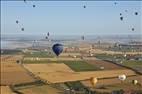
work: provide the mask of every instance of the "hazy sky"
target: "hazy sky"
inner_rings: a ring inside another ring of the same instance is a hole
[[[117,3],[115,6],[114,1],[90,1],[86,2],[76,1],[29,1],[28,0],[26,4],[22,1],[2,1],[1,4],[1,33],[4,34],[45,34],[49,32],[54,35],[87,35],[108,34],[141,34],[142,30],[142,2],[138,1],[117,1]],[[120,12],[124,18],[124,20],[120,22]],[[36,6],[34,9],[32,6],[34,3]],[[25,31],[21,31],[22,27],[24,27]],[[138,15],[133,14],[138,11]],[[20,23],[16,24],[16,20],[20,21],[18,22]],[[130,30],[134,27],[135,31]],[[84,5],[86,5],[86,8],[83,8]]]

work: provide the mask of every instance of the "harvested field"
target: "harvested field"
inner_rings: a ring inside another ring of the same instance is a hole
[[[14,94],[10,88],[9,86],[0,86],[0,89],[1,93],[0,94]]]
[[[23,67],[15,63],[1,63],[1,83],[0,84],[3,85],[11,85],[20,84],[27,83],[35,81],[28,73],[24,68],[21,68]]]
[[[112,70],[123,69],[127,69],[121,66],[119,66],[110,62],[99,60],[90,60],[86,62],[88,63],[99,68],[102,67],[104,67],[104,70]]]
[[[62,63],[59,64],[55,63],[50,63],[48,64],[25,64],[24,67],[28,69],[30,71],[34,73],[39,73],[37,72],[44,73],[57,72],[73,72],[68,66]]]
[[[133,71],[127,69],[115,70],[98,71],[78,72],[72,72],[69,68],[59,69],[56,67],[56,68],[56,72],[55,69],[53,70],[55,71],[49,70],[53,68],[50,65],[50,69],[49,69],[46,67],[44,66],[48,66],[44,64],[40,65],[40,67],[35,64],[30,65],[32,64],[27,65],[29,64],[25,65],[25,69],[26,68],[37,76],[46,81],[50,83],[59,83],[73,81],[77,81],[89,79],[92,77],[101,78],[105,78],[118,77],[118,75],[124,74],[129,76],[134,75],[135,75],[137,74]],[[64,66],[65,68],[65,65],[61,65]],[[59,65],[55,65],[57,66]],[[54,68],[55,68],[54,66],[53,69]],[[69,71],[66,71],[67,70]]]

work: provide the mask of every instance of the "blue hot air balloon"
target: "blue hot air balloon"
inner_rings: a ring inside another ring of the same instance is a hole
[[[55,44],[52,46],[52,49],[57,56],[58,56],[62,53],[63,49],[63,45],[61,44],[57,44],[59,43]]]

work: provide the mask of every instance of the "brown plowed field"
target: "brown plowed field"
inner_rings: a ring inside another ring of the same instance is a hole
[[[104,67],[104,70],[110,70],[123,69],[127,69],[121,66],[119,66],[110,62],[99,60],[91,60],[86,62],[88,63],[95,66],[99,68],[102,67]]]

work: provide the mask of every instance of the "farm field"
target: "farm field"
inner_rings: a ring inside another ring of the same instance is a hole
[[[130,60],[125,60],[127,61],[123,61],[122,65],[127,66],[133,68],[141,68],[142,70],[142,61]]]
[[[9,86],[0,86],[0,94],[14,94],[12,91]]]
[[[23,68],[22,67],[22,66],[15,63],[1,63],[1,72],[0,70],[1,74],[1,83],[0,84],[3,85],[10,85],[21,84],[26,83],[33,82],[36,80],[31,76],[30,76],[28,72]]]
[[[63,71],[62,71],[63,69],[62,67],[62,70],[54,69],[55,67],[54,68],[53,66],[54,72],[51,72],[51,71],[53,64],[51,67],[49,63],[49,68],[50,66],[49,70],[46,66],[48,66],[48,64],[45,65],[45,64],[40,65],[40,69],[37,64],[28,64],[24,66],[26,67],[24,68],[26,68],[33,73],[42,79],[47,80],[47,82],[54,83],[59,83],[64,82],[75,81],[89,79],[92,77],[100,78],[115,77],[116,77],[121,74],[130,75],[128,76],[132,75],[136,75],[137,74],[133,71],[127,69],[121,70],[117,70],[113,71],[115,70],[99,71],[91,71],[79,72]],[[69,70],[69,68],[65,68],[68,70]],[[64,66],[66,65],[61,65]]]
[[[114,78],[106,79],[102,79],[98,80],[97,84],[96,82],[96,87],[106,86],[106,87],[110,85],[121,84],[121,83],[124,84],[132,84],[133,79],[134,80],[137,80],[141,86],[142,84],[142,76],[140,75],[136,75],[138,76],[131,76],[127,77],[125,81],[123,82],[118,79],[118,77]],[[83,84],[88,87],[93,87],[93,86],[90,80],[85,80],[87,81],[81,81],[82,83]],[[135,85],[138,86],[140,89],[140,86],[139,85]],[[135,87],[135,86],[134,85],[134,87]]]
[[[37,85],[39,86],[35,85],[33,86],[25,88],[27,87],[24,88],[23,86],[23,89],[16,89],[17,91],[23,94],[63,94],[63,91],[53,87],[50,85]]]
[[[28,61],[25,63],[29,63],[32,62],[30,63],[34,62],[33,63],[37,61],[39,62],[42,61],[48,61],[52,62],[56,61],[54,62],[59,61],[76,61],[74,60],[79,61],[81,61],[81,59],[79,58],[65,57],[60,57],[56,58],[58,57],[50,58],[46,57],[48,58],[40,58],[36,57],[34,58],[30,57],[26,57],[25,59],[24,57],[24,61]]]
[[[23,55],[2,55],[0,56],[1,60],[1,63],[16,63],[17,60],[22,60],[23,59]]]
[[[52,57],[56,56],[52,53],[51,53],[44,51],[39,51],[33,52],[35,51],[32,51],[24,53],[24,56],[27,57],[39,57],[40,58],[41,57],[42,58]]]
[[[110,62],[99,60],[88,60],[87,63],[93,66],[95,66],[99,68],[103,67],[103,70],[112,70],[123,69],[127,69],[121,66],[119,66],[114,63],[114,64]]]
[[[87,63],[86,62],[86,61],[81,60],[83,61],[77,60],[73,60],[75,61],[66,59],[64,61],[62,60],[53,61],[43,60],[38,60],[40,61],[36,60],[37,61],[24,60],[24,64],[47,64],[52,63],[50,64],[55,63],[59,63],[57,64],[63,63],[70,67],[72,70],[77,71],[91,71],[98,70],[100,69]]]

